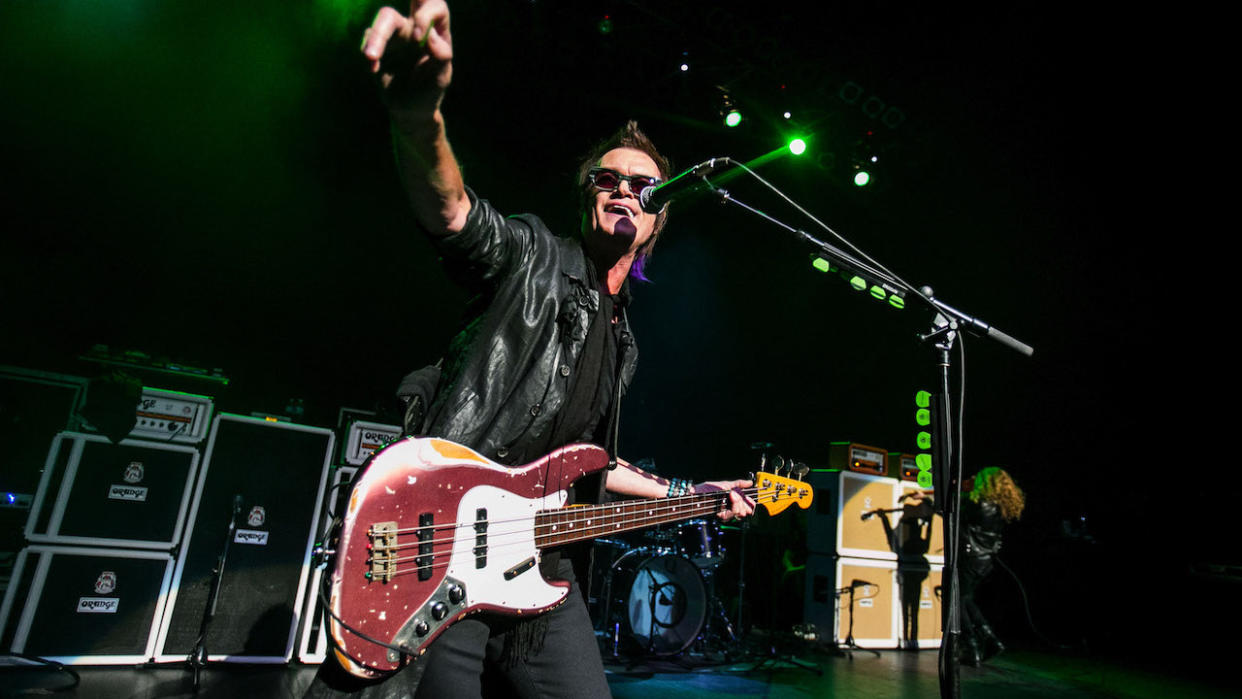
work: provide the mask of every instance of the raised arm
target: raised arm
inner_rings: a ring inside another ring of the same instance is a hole
[[[457,162],[448,143],[440,106],[452,74],[452,46],[449,9],[443,0],[413,0],[408,17],[389,7],[382,8],[364,35],[362,50],[373,73],[378,75],[390,116],[398,168],[411,205],[420,224],[434,237],[461,231],[471,206]]]

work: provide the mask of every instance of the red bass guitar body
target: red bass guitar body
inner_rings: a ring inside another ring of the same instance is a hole
[[[575,481],[608,465],[607,452],[593,445],[570,445],[525,466],[515,468],[500,466],[465,447],[442,439],[405,439],[379,451],[356,481],[337,539],[329,600],[329,627],[338,661],[351,673],[366,677],[390,673],[421,652],[453,622],[475,612],[490,611],[514,615],[538,614],[563,603],[571,586],[567,581],[543,579],[538,568],[536,513],[563,507],[567,488]],[[543,518],[540,531],[546,536],[559,526]]]

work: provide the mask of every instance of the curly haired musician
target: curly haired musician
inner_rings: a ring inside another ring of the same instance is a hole
[[[977,587],[989,574],[994,566],[994,560],[1001,547],[1003,527],[1007,523],[1019,519],[1025,507],[1025,495],[1009,474],[998,466],[981,469],[975,476],[973,487],[967,498],[962,501],[961,519],[963,536],[963,548],[959,576],[961,588],[960,595],[962,606],[962,661],[971,665],[977,665],[1004,650],[1004,646],[995,634],[974,599]]]
[[[604,444],[620,390],[632,376],[637,356],[627,318],[628,278],[643,280],[642,268],[665,222],[667,213],[649,214],[639,206],[638,191],[668,178],[670,165],[632,121],[602,143],[580,168],[581,234],[558,238],[534,215],[505,218],[467,187],[448,142],[440,104],[451,79],[453,50],[448,6],[441,0],[414,1],[408,17],[389,7],[379,11],[361,47],[379,81],[389,110],[400,175],[420,227],[443,256],[452,276],[486,298],[486,307],[452,343],[420,432],[464,444],[502,465],[521,465],[565,444],[586,441]],[[378,685],[348,678],[329,658],[307,696],[466,697],[502,692],[527,697],[596,697],[610,694],[585,602],[575,582],[568,602],[532,620],[480,614],[456,622],[429,646],[426,655]],[[722,481],[697,484],[660,478],[622,461],[604,477],[609,492],[647,498],[728,489],[732,508],[720,512],[721,519],[750,515],[755,503],[740,492],[750,481]],[[540,565],[545,574],[574,579],[571,561],[545,555]]]

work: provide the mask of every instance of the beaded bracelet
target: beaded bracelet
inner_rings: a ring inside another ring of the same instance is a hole
[[[669,488],[666,497],[677,497],[689,494],[692,489],[692,483],[686,479],[671,478],[669,484]]]

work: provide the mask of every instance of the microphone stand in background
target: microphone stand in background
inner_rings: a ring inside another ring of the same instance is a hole
[[[210,590],[201,621],[199,636],[186,661],[193,673],[192,684],[194,693],[197,693],[200,687],[201,673],[208,661],[206,642],[209,626],[215,614],[218,601],[222,577],[230,546],[236,532],[236,518],[242,507],[242,496],[237,494],[234,498],[226,537],[215,567],[213,573]]]
[[[1033,348],[975,317],[958,310],[935,298],[930,287],[915,288],[860,254],[856,256],[791,226],[736,199],[727,191],[710,183],[706,175],[728,165],[737,166],[772,190],[821,227],[836,235],[833,231],[743,164],[721,156],[699,164],[659,187],[646,189],[639,198],[643,205],[668,202],[687,192],[710,191],[723,203],[736,205],[766,220],[791,234],[815,250],[815,266],[822,271],[839,273],[858,289],[863,289],[899,308],[904,308],[907,295],[920,300],[934,313],[929,332],[919,335],[921,342],[933,344],[940,390],[933,405],[934,433],[932,451],[936,508],[944,517],[945,556],[942,583],[948,591],[944,612],[945,632],[940,651],[940,688],[942,697],[957,699],[961,696],[959,668],[957,653],[961,633],[958,567],[961,482],[962,476],[961,443],[954,448],[950,394],[951,353],[962,329],[993,339],[1027,356],[1033,355]]]
[[[854,623],[855,589],[873,584],[862,581],[854,580],[850,585],[835,590],[839,608],[839,602],[841,594],[848,594],[848,625],[847,636],[842,644],[838,644],[836,651],[852,660],[852,651],[866,651],[874,654],[877,658],[881,657],[878,651],[871,649],[865,649],[857,645],[853,631]],[[842,650],[843,645],[846,650]]]

